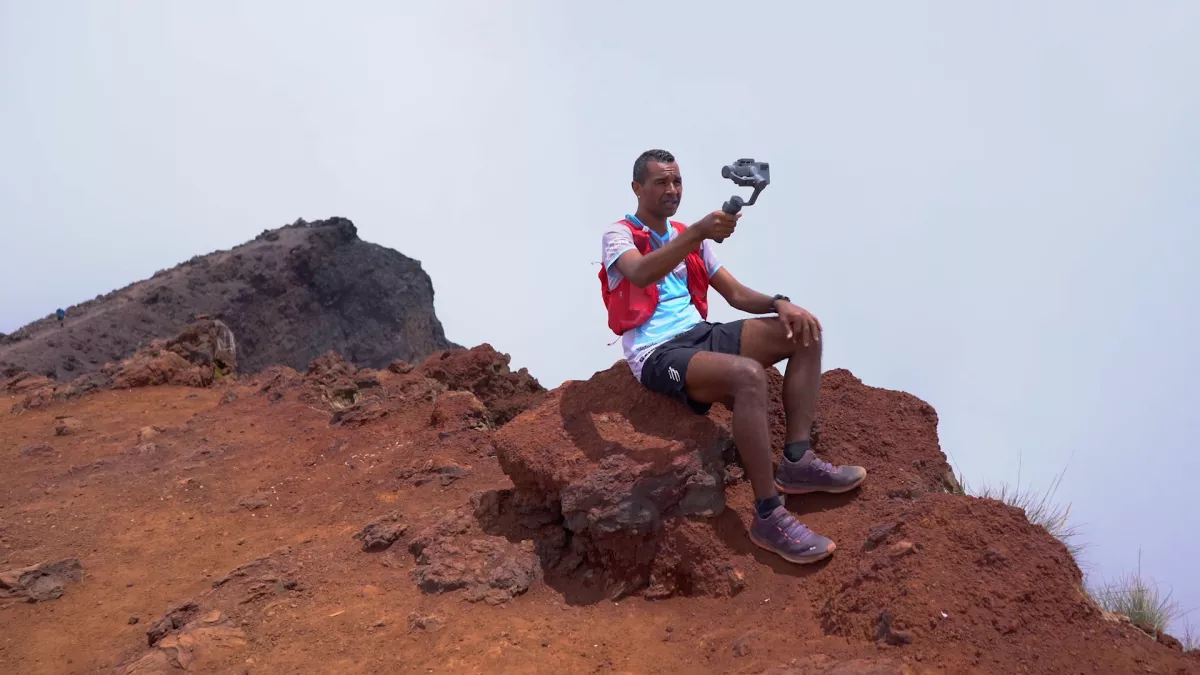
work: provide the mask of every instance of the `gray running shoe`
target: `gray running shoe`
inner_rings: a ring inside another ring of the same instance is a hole
[[[816,492],[840,493],[849,491],[859,486],[868,474],[862,466],[835,466],[818,458],[810,448],[799,462],[792,462],[782,458],[775,475],[775,483],[778,490],[786,494],[802,494]]]
[[[777,554],[792,563],[805,564],[819,561],[831,555],[836,548],[835,542],[812,531],[798,521],[783,506],[779,506],[766,518],[759,518],[756,513],[749,534],[751,540],[761,548]]]

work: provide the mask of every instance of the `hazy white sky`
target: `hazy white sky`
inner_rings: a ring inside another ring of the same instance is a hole
[[[680,218],[693,221],[734,193],[718,168],[743,155],[771,161],[773,183],[717,253],[735,276],[765,293],[783,292],[819,315],[826,329],[826,367],[848,367],[870,384],[911,391],[938,408],[943,447],[972,483],[1017,479],[1040,488],[1066,468],[1060,492],[1092,546],[1082,561],[1109,578],[1141,565],[1188,608],[1200,608],[1198,458],[1200,281],[1188,264],[1200,255],[1200,2],[913,2],[842,6],[794,2],[404,2],[0,2],[0,332],[201,254],[230,247],[297,218],[349,217],[363,237],[419,259],[435,281],[437,311],[451,340],[467,345],[490,342],[549,385],[588,377],[621,357],[605,324],[597,277],[601,229],[634,206],[629,184],[632,160],[650,146],[670,149],[681,161],[686,187]],[[740,316],[718,300],[713,319]]]

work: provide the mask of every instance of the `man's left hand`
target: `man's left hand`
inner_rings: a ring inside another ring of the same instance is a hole
[[[775,307],[788,339],[800,342],[806,347],[815,342],[819,341],[822,328],[820,323],[816,317],[808,311],[789,302],[780,300]]]

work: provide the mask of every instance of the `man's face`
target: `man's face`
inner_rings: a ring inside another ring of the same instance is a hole
[[[669,218],[675,214],[679,206],[682,194],[682,179],[678,164],[674,162],[666,163],[651,161],[647,166],[645,184],[633,182],[632,186],[642,210],[660,218]]]

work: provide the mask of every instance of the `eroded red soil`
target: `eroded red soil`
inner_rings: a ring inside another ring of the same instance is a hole
[[[866,465],[869,479],[857,493],[789,500],[804,522],[839,542],[835,557],[814,567],[795,567],[755,549],[745,537],[752,494],[732,465],[721,515],[687,520],[658,551],[672,568],[736,575],[738,590],[727,596],[682,587],[654,599],[637,594],[613,601],[602,570],[574,558],[553,510],[516,491],[496,458],[497,425],[554,398],[495,363],[494,351],[457,354],[476,363],[441,362],[363,373],[327,360],[307,377],[285,368],[204,388],[161,386],[107,391],[9,413],[29,391],[0,394],[0,571],[78,557],[83,579],[64,583],[61,597],[34,603],[0,599],[0,673],[168,672],[182,664],[191,672],[308,673],[454,672],[1169,673],[1196,672],[1200,661],[1158,644],[1130,625],[1106,619],[1079,591],[1080,573],[1062,545],[1002,503],[947,494],[933,408],[909,395],[865,387],[844,370],[825,374],[817,449],[829,460]],[[595,442],[645,447],[652,436],[675,442],[663,415],[686,414],[661,401],[656,415],[600,422]],[[599,376],[610,395],[628,394],[616,370]],[[580,411],[593,399],[570,382]],[[730,413],[719,408],[711,418],[722,425]]]

